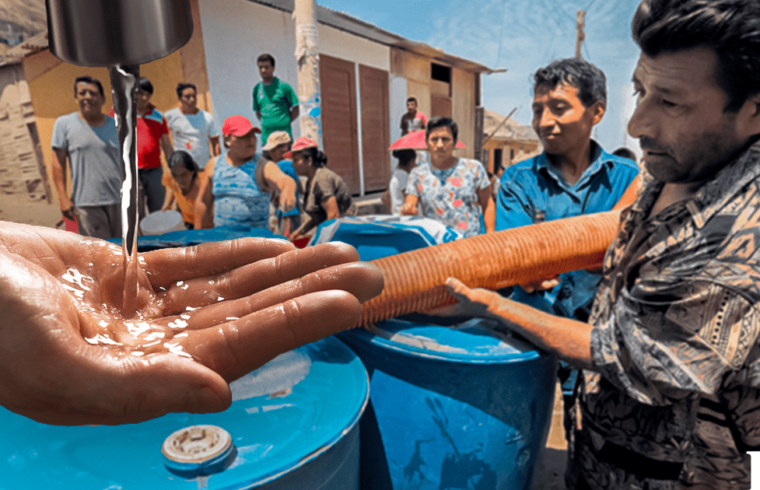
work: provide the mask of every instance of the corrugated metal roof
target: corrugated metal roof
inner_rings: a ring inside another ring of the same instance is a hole
[[[7,64],[11,64],[18,62],[26,56],[48,48],[48,39],[47,32],[45,31],[25,40],[19,45],[7,51],[4,59],[0,64],[0,66]]]

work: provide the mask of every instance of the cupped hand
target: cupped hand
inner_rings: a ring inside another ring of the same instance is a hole
[[[279,354],[355,325],[360,317],[360,304],[381,292],[383,285],[382,275],[373,265],[358,262],[358,253],[350,246],[334,243],[297,251],[286,241],[251,238],[140,254],[133,294],[124,295],[125,280],[121,248],[106,242],[50,229],[0,222],[0,405],[41,422],[53,424],[114,424],[139,422],[171,412],[205,413],[225,410],[232,402],[228,383],[262,365]]]

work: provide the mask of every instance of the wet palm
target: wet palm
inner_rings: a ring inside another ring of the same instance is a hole
[[[205,412],[224,410],[230,403],[228,383],[260,366],[278,354],[354,325],[360,316],[360,303],[381,292],[383,278],[374,266],[357,263],[358,255],[350,246],[329,245],[298,251],[285,241],[249,239],[140,254],[135,293],[133,306],[124,305],[124,269],[120,248],[102,241],[47,229],[0,222],[0,403],[13,411],[47,423],[66,424],[135,422],[178,411]]]

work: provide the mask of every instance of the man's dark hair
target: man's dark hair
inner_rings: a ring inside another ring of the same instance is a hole
[[[458,126],[456,122],[452,119],[448,117],[435,117],[429,120],[426,129],[426,141],[428,140],[432,131],[437,128],[442,127],[447,127],[450,129],[455,145],[458,140]]]
[[[139,89],[140,91],[144,91],[152,95],[154,93],[154,89],[153,85],[148,79],[144,77],[140,77],[139,81],[138,82]]]
[[[266,53],[258,56],[257,60],[257,64],[259,63],[268,61],[270,63],[272,67],[275,67],[275,61],[274,57],[270,54]]]
[[[630,149],[626,147],[620,147],[613,152],[613,155],[618,156],[632,160],[635,162],[637,159],[636,154]]]
[[[186,83],[182,82],[177,84],[176,91],[179,100],[180,99],[182,98],[182,94],[186,89],[191,88],[197,93],[197,89],[195,85],[191,83]]]
[[[416,98],[414,97],[409,97],[406,102],[408,103],[411,102],[415,102],[413,103],[418,104],[418,102]]]
[[[97,85],[100,94],[104,99],[104,90],[102,84],[99,80],[92,77],[88,75],[82,75],[84,76],[79,76],[75,78],[74,87],[74,93],[76,98],[77,92],[77,84],[81,82],[84,83]]]
[[[718,62],[716,77],[718,85],[727,94],[728,102],[724,108],[724,112],[737,112],[749,97],[760,91],[760,3],[756,0],[643,0],[639,6],[632,21],[633,38],[646,56],[655,57],[662,53],[671,53],[701,47],[712,49],[717,54]]]
[[[578,89],[578,98],[585,107],[589,107],[596,102],[600,101],[606,104],[607,95],[606,82],[606,77],[603,71],[588,61],[576,58],[566,58],[568,59],[557,60],[542,68],[538,69],[534,75],[534,91],[540,86],[547,86],[554,89],[560,82]]]

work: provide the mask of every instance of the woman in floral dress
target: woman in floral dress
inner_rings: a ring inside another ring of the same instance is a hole
[[[427,149],[430,154],[430,162],[422,164],[412,170],[406,189],[406,198],[400,214],[418,215],[437,220],[467,237],[481,233],[481,219],[486,232],[493,232],[495,224],[495,207],[486,170],[478,160],[454,157],[453,152],[458,136],[458,127],[452,119],[445,117],[437,117],[429,121],[426,130]]]

